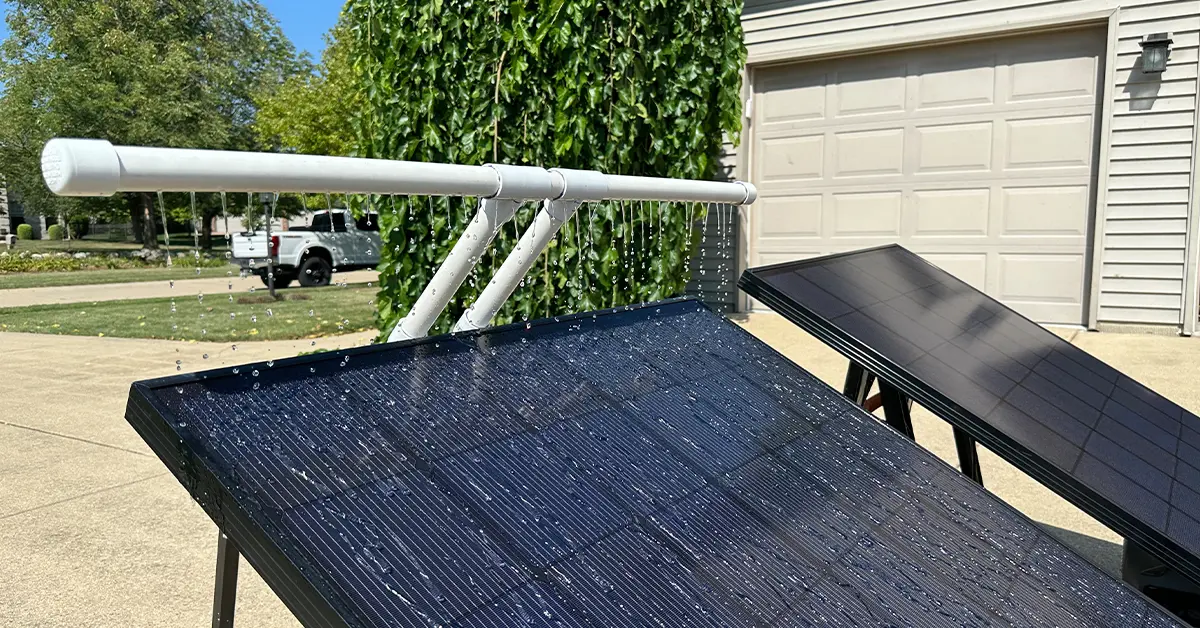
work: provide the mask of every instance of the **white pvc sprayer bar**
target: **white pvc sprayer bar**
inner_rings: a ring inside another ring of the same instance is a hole
[[[118,192],[328,192],[493,197],[499,192],[500,184],[496,171],[487,167],[355,158],[266,153],[116,146],[104,140],[70,139],[52,139],[44,148],[41,162],[44,179],[52,192],[66,196],[110,196]]]
[[[613,200],[721,203],[735,205],[752,204],[758,195],[754,185],[742,182],[719,182],[613,175],[590,171],[499,165],[474,166],[338,157],[120,146],[102,140],[56,138],[47,143],[42,154],[42,172],[50,191],[63,196],[109,196],[118,192],[330,192],[402,195],[480,196],[480,209],[406,317],[392,330],[391,341],[424,337],[506,221],[510,221],[522,200],[545,200],[533,224],[483,292],[457,324],[456,331],[486,327],[548,243],[582,202]]]

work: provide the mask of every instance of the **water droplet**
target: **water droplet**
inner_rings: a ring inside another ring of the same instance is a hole
[[[253,377],[257,377],[259,376],[259,372],[257,369],[253,369],[255,370],[252,370],[252,375]]]
[[[236,351],[237,349],[237,345],[231,345],[231,350]]]
[[[209,359],[209,354],[206,353],[202,355],[202,358],[206,360]]]

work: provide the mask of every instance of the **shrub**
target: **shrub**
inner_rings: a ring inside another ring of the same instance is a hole
[[[53,241],[58,241],[63,239],[63,230],[61,226],[57,224],[51,224],[47,230],[46,239]]]
[[[29,224],[20,224],[17,228],[17,237],[21,240],[33,240],[33,227]]]
[[[89,233],[91,224],[88,216],[73,216],[68,222],[71,236],[75,238],[82,238]]]
[[[349,0],[344,10],[352,62],[366,102],[356,121],[360,156],[467,164],[491,162],[599,170],[617,174],[705,179],[716,176],[723,139],[736,139],[741,127],[741,73],[745,60],[739,0],[563,0],[551,2],[477,2],[433,0]],[[560,233],[494,322],[622,305],[682,294],[689,278],[688,260],[700,239],[693,219],[702,219],[706,208],[689,204],[611,203],[586,205]],[[380,231],[384,239],[380,265],[379,324],[386,332],[408,310],[475,211],[470,202],[409,198],[381,211]],[[432,332],[445,331],[481,290],[517,240],[515,230],[507,225]],[[516,219],[523,228],[532,217],[528,206]]]

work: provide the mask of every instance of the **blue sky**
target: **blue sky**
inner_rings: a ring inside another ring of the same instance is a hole
[[[283,31],[298,49],[309,51],[314,60],[319,60],[320,54],[324,47],[323,36],[336,22],[344,0],[260,0],[276,17]],[[0,39],[7,37],[8,31],[6,23],[0,19]],[[0,9],[6,16],[8,8],[8,2],[0,0]]]

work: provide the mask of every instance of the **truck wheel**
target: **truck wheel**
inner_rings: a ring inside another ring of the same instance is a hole
[[[280,289],[286,288],[297,278],[293,275],[277,271],[276,271],[274,280],[275,288]],[[264,286],[270,287],[270,283],[266,274],[259,274],[259,276]]]
[[[300,285],[306,287],[316,287],[329,285],[332,273],[332,269],[328,261],[320,257],[310,257],[301,263],[298,274]]]

